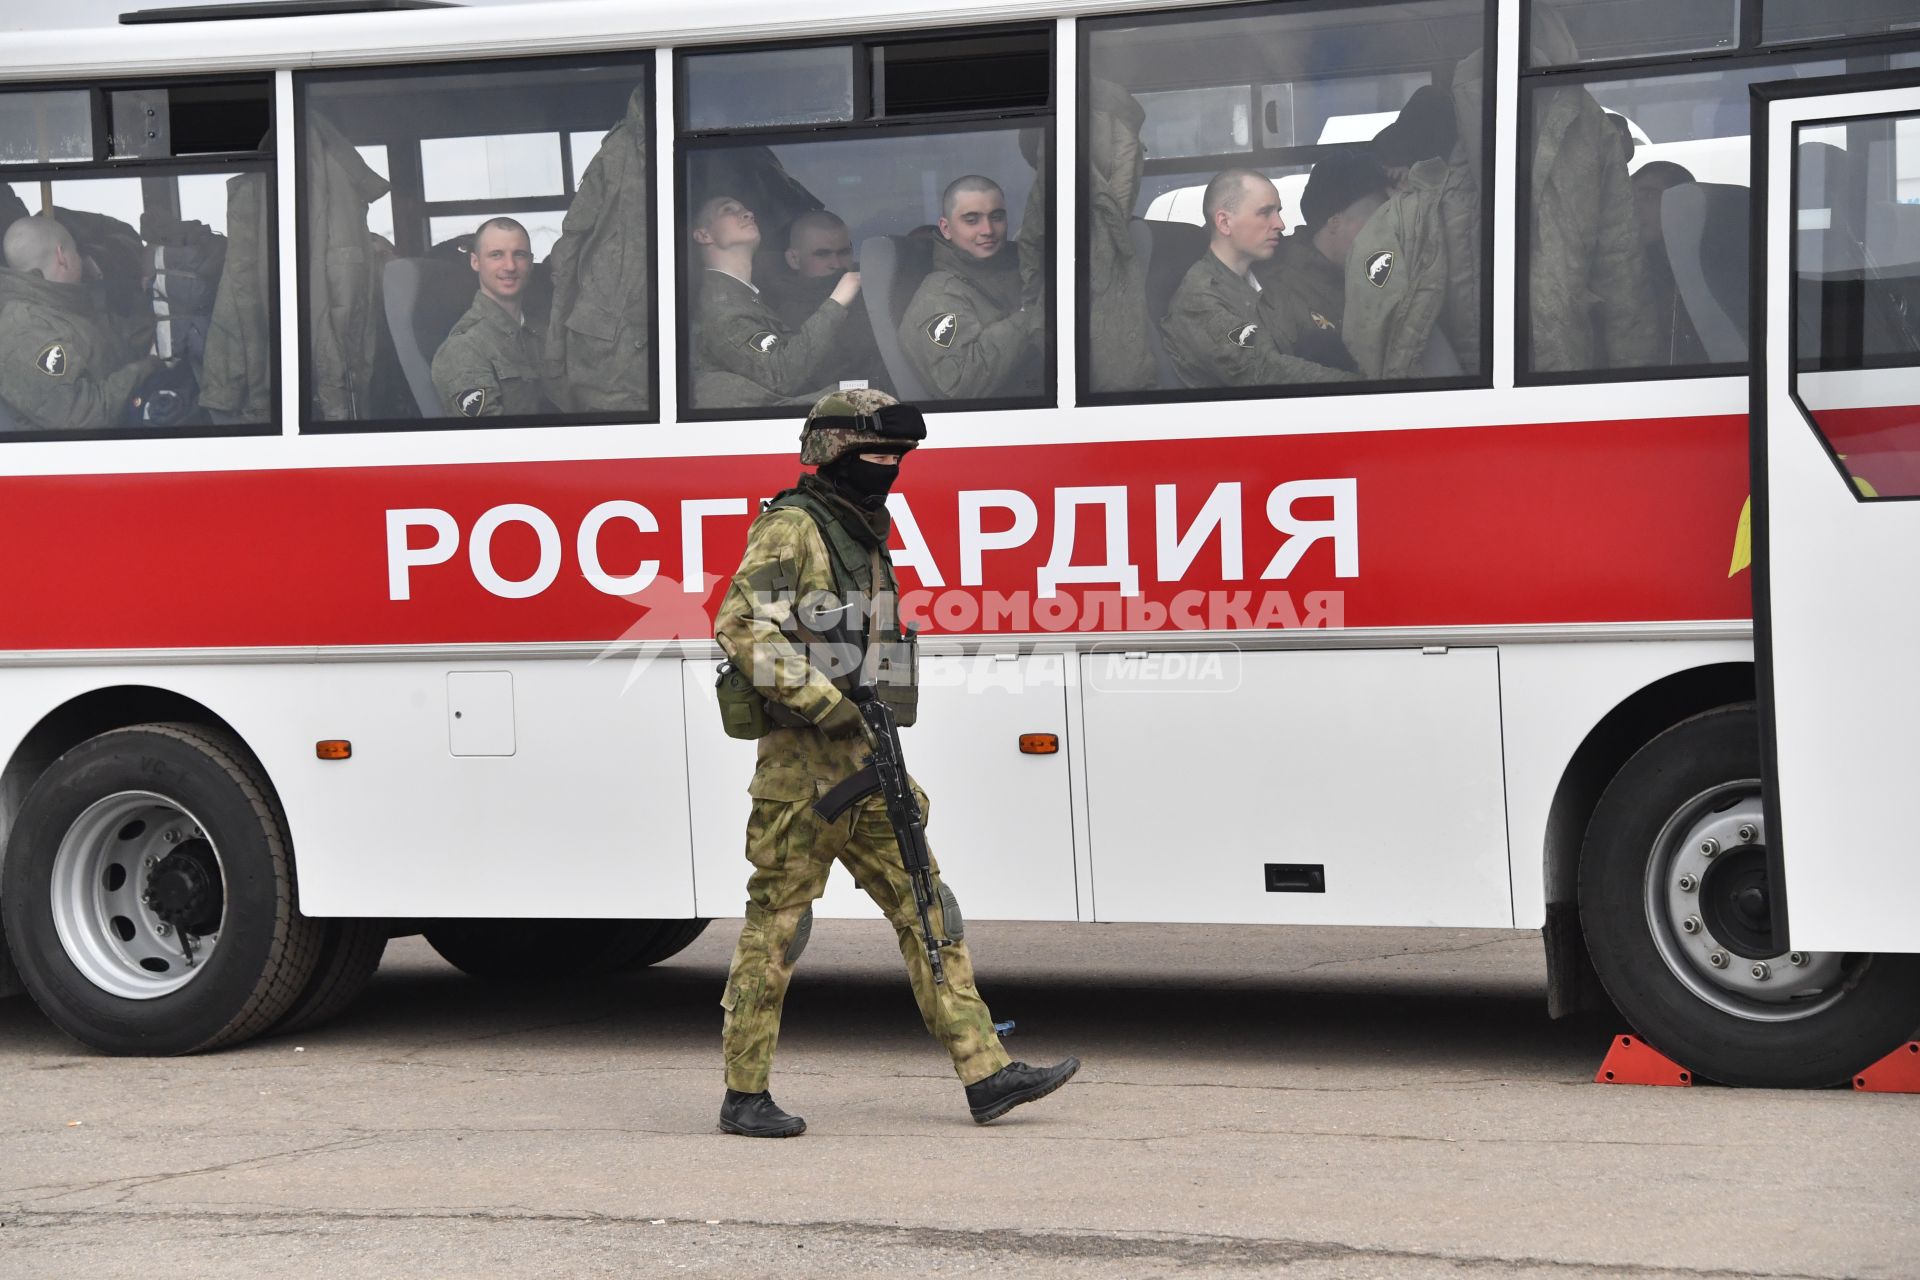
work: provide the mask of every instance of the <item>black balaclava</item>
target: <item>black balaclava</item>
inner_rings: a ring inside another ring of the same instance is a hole
[[[899,466],[874,463],[862,458],[858,449],[850,450],[818,468],[818,472],[859,505],[868,510],[876,509],[882,505],[899,472]],[[880,452],[877,448],[868,451]]]

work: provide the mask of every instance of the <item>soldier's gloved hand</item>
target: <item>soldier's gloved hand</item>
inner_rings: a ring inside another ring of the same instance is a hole
[[[184,360],[173,359],[161,362],[141,380],[130,397],[127,408],[130,426],[172,426],[185,422],[197,405],[197,383],[191,368]]]
[[[863,733],[865,729],[865,720],[851,699],[841,697],[830,709],[815,725],[829,738],[838,740],[852,738]]]

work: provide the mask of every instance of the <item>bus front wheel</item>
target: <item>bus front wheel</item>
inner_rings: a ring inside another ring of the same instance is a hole
[[[322,930],[295,909],[293,869],[285,825],[265,780],[237,742],[215,730],[192,724],[146,724],[100,734],[64,753],[35,781],[9,837],[0,896],[0,916],[24,984],[42,1011],[63,1031],[92,1048],[111,1054],[174,1055],[234,1044],[269,1029],[303,992],[319,958]]]
[[[1771,943],[1773,888],[1768,873],[1756,712],[1750,703],[1705,712],[1664,732],[1637,752],[1607,787],[1589,826],[1580,861],[1579,900],[1583,928],[1596,970],[1613,1001],[1646,1041],[1700,1076],[1730,1084],[1773,1087],[1818,1087],[1840,1084],[1896,1047],[1920,1025],[1920,956],[1777,950]]]

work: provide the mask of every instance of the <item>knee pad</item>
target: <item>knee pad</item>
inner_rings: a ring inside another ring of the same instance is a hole
[[[801,917],[784,954],[783,964],[788,967],[793,966],[804,951],[809,941],[814,918],[813,907],[809,905]]]
[[[951,941],[960,941],[964,939],[965,925],[957,899],[950,887],[943,880],[938,887],[938,895],[941,906],[946,935]]]

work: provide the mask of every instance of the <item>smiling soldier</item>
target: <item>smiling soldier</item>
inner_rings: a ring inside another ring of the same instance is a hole
[[[523,301],[532,266],[530,239],[524,227],[509,217],[489,219],[476,232],[468,258],[479,285],[473,303],[456,324],[432,361],[432,380],[447,412],[470,418],[530,415],[554,411],[541,386],[539,374],[545,343],[543,327],[524,313]]]
[[[1042,390],[1041,308],[1023,308],[1019,254],[1011,251],[1005,195],[998,184],[983,176],[969,174],[950,183],[942,195],[943,214],[937,226],[943,239],[934,251],[933,268],[914,294],[900,326],[900,344],[909,363],[934,391],[945,398],[964,399],[1034,395]]]

